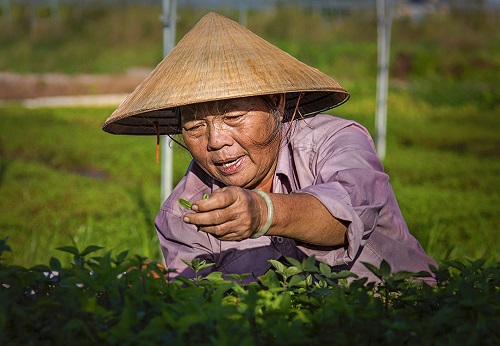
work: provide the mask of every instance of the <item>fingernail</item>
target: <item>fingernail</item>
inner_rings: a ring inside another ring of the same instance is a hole
[[[189,223],[190,222],[190,218],[186,216],[184,216],[183,220],[185,223]]]

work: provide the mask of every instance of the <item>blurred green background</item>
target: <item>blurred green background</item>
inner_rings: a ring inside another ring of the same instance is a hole
[[[500,141],[499,108],[500,52],[500,13],[473,8],[443,8],[416,19],[398,10],[393,21],[388,108],[388,145],[384,164],[409,227],[430,255],[438,260],[459,257],[500,259],[499,205]],[[125,250],[154,259],[161,258],[153,222],[160,205],[160,165],[155,164],[155,137],[109,136],[100,127],[115,107],[65,107],[24,108],[21,102],[11,100],[0,105],[0,238],[8,237],[13,251],[6,257],[6,261],[27,266],[47,262],[52,257],[63,257],[56,247],[74,244],[80,248],[90,245],[100,245],[113,252]],[[11,6],[8,17],[3,11],[0,23],[0,71],[25,74],[47,72],[105,74],[119,74],[138,67],[152,70],[162,58],[161,4],[139,5],[125,2],[120,6],[90,6],[60,5],[56,15],[48,5],[34,9],[27,5]],[[270,9],[249,9],[247,28],[301,60],[336,78],[352,94],[350,102],[331,112],[338,116],[359,121],[374,135],[377,62],[377,24],[375,10],[323,11],[292,6],[277,6]],[[179,7],[176,40],[181,38],[208,10]],[[174,182],[181,178],[190,159],[188,153],[174,145]],[[220,13],[238,21],[238,10],[218,9]]]

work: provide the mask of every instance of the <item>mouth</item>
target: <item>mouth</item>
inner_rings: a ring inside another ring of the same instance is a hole
[[[227,160],[225,160],[220,162],[216,162],[215,165],[221,173],[225,174],[226,175],[234,174],[238,172],[242,166],[244,160],[244,156],[241,156],[235,159]]]

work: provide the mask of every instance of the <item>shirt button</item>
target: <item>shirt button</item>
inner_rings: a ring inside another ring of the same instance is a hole
[[[280,244],[281,244],[285,241],[284,240],[282,237],[278,236],[274,238],[276,239],[276,241]]]

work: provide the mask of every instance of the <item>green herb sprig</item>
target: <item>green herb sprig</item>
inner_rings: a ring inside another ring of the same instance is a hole
[[[192,202],[185,200],[186,199],[179,198],[178,201],[180,205],[186,209],[192,210]],[[206,199],[210,196],[208,194],[204,194],[202,198],[202,199]]]

